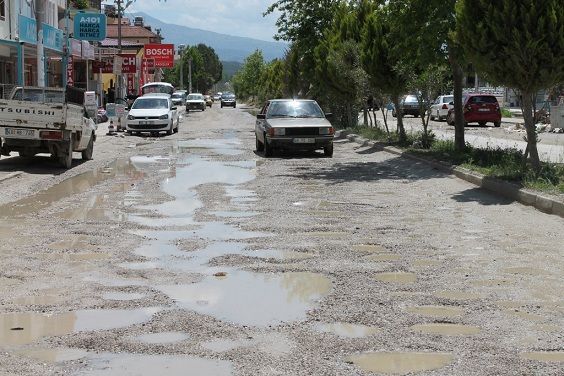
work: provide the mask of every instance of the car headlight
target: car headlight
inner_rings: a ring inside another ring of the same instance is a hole
[[[334,133],[334,128],[332,127],[322,127],[324,128],[319,128],[319,134],[322,135],[330,135]]]
[[[127,118],[127,120],[135,120],[135,116],[131,115],[128,115]]]
[[[285,134],[285,128],[270,128],[269,134],[271,135],[269,136],[284,136]]]
[[[159,119],[164,120],[168,119],[169,115],[167,114],[160,116]]]

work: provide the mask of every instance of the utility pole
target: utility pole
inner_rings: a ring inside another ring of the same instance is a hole
[[[190,55],[188,60],[189,64],[189,93],[192,93],[192,58]]]
[[[180,44],[179,46],[178,44],[178,50],[180,58],[180,88],[183,89],[184,89],[183,64],[183,58],[182,60],[184,50],[186,46],[184,44]]]
[[[43,34],[43,26],[44,0],[35,0],[35,16],[36,20],[37,40],[37,87],[45,87],[45,72],[44,57]]]
[[[121,27],[122,19],[122,0],[116,0],[117,5],[118,17],[118,54],[121,55],[122,51],[122,31]],[[115,97],[114,102],[118,98],[122,98],[121,88],[122,84],[122,80],[121,69],[120,72],[117,76],[117,87],[115,93]],[[121,63],[121,56],[116,60]]]

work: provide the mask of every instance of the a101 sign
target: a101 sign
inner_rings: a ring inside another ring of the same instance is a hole
[[[160,68],[172,68],[174,65],[174,44],[144,44],[144,55],[145,59],[150,59],[154,60],[155,67]]]
[[[94,41],[103,41],[106,37],[106,15],[97,13],[76,13],[74,20],[74,38],[79,40]]]

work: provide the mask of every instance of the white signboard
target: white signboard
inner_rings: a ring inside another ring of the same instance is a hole
[[[93,91],[86,91],[84,94],[84,104],[86,108],[92,107],[96,108],[97,107],[96,98],[96,93]]]

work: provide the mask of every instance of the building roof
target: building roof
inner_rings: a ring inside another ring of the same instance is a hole
[[[122,38],[163,38],[152,31],[150,31],[144,27],[127,25],[122,25],[121,30]],[[107,24],[107,36],[110,38],[118,38],[118,24]]]

